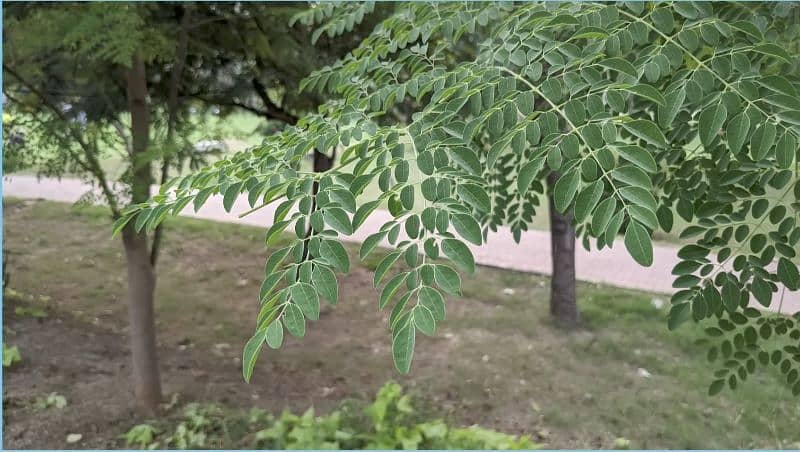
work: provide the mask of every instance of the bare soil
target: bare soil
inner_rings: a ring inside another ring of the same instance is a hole
[[[340,276],[340,303],[325,308],[319,321],[309,323],[305,339],[288,338],[280,351],[263,351],[250,385],[242,382],[240,349],[251,333],[257,311],[256,299],[268,250],[263,247],[263,230],[185,219],[170,221],[160,264],[157,297],[158,350],[165,398],[162,416],[177,416],[184,404],[195,401],[243,409],[259,407],[276,413],[287,407],[300,412],[311,406],[323,413],[348,398],[369,399],[387,380],[395,380],[437,414],[462,425],[476,424],[512,433],[524,433],[550,448],[610,448],[618,437],[630,439],[632,448],[782,448],[799,441],[800,405],[769,371],[751,379],[736,392],[710,398],[705,394],[713,369],[705,362],[705,349],[693,343],[698,336],[690,330],[679,334],[666,332],[663,309],[654,308],[651,295],[582,283],[578,290],[584,323],[580,330],[568,333],[551,325],[547,311],[548,280],[540,276],[482,268],[474,275],[464,275],[463,298],[448,300],[446,318],[432,338],[419,335],[411,375],[401,377],[392,365],[386,312],[378,312],[371,271],[376,259],[360,264],[351,252],[352,273]],[[4,200],[4,246],[10,257],[11,289],[4,298],[3,339],[21,350],[22,362],[3,370],[3,447],[16,449],[123,448],[119,435],[146,419],[132,411],[121,244],[110,239],[110,223],[101,208],[77,209],[57,203]],[[66,408],[38,409],[35,402],[55,391],[68,400]],[[16,311],[17,307],[45,310],[43,319]],[[69,433],[80,433],[83,439],[73,445],[64,442]]]

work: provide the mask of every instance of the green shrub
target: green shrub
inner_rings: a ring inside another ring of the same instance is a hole
[[[130,447],[135,446],[139,449],[154,449],[158,447],[158,442],[155,441],[155,437],[158,433],[158,430],[150,424],[140,424],[135,426],[120,437],[125,440],[126,447]]]
[[[420,422],[411,402],[410,396],[403,394],[400,385],[391,381],[380,389],[375,400],[359,415],[347,407],[333,412],[325,416],[315,417],[312,408],[300,417],[286,412],[269,427],[256,433],[256,446],[277,449],[532,449],[537,447],[527,436],[518,437],[474,426],[465,428],[450,427],[441,419]]]
[[[374,401],[362,410],[352,403],[345,403],[327,415],[317,417],[313,408],[300,415],[285,411],[277,418],[260,410],[253,409],[242,419],[254,433],[241,435],[246,439],[236,444],[226,444],[232,441],[231,427],[240,422],[232,416],[225,416],[219,408],[194,404],[187,406],[184,418],[174,429],[166,429],[161,436],[156,428],[146,424],[138,425],[122,436],[129,447],[150,448],[166,447],[182,449],[205,448],[217,446],[246,446],[261,449],[508,449],[534,449],[538,446],[526,436],[519,437],[475,426],[467,427],[451,427],[443,419],[425,420],[414,408],[410,397],[402,393],[400,385],[391,381],[380,389]]]

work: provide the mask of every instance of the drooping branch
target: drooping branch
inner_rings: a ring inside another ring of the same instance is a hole
[[[70,134],[84,152],[85,162],[76,156],[76,162],[86,171],[95,177],[107,201],[114,219],[120,218],[120,212],[117,200],[106,179],[106,175],[99,162],[93,148],[84,138],[80,132],[70,125],[69,120],[59,108],[55,101],[22,76],[10,66],[4,63],[3,70],[12,76],[39,98],[45,106],[49,109],[62,121],[66,124]]]
[[[264,105],[268,117],[278,120],[290,125],[296,124],[298,120],[297,116],[294,115],[272,102],[268,95],[266,87],[257,77],[252,77],[251,82],[252,86]]]

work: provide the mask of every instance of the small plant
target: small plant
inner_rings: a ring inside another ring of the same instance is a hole
[[[203,406],[196,404],[190,404],[186,407],[185,414],[185,420],[178,424],[174,433],[165,439],[165,444],[170,447],[178,449],[200,449],[207,448],[207,439],[211,434],[218,433],[223,430],[222,413],[220,409],[214,406]]]
[[[53,408],[61,409],[67,406],[67,401],[65,397],[61,395],[56,392],[52,392],[45,398],[41,398],[37,400],[35,404],[35,408],[39,410],[43,410]]]
[[[422,420],[413,407],[410,396],[403,394],[400,385],[391,381],[380,389],[374,402],[360,409],[355,401],[344,402],[339,408],[326,415],[317,416],[312,407],[299,416],[287,410],[277,417],[257,408],[241,415],[223,412],[219,407],[194,404],[187,405],[183,419],[174,428],[161,432],[150,424],[137,425],[121,436],[126,446],[144,449],[168,448],[173,449],[201,449],[251,446],[257,449],[303,449],[307,450],[334,449],[360,450],[389,449],[534,449],[539,447],[526,436],[515,436],[475,426],[463,428],[450,427],[443,419]]]
[[[126,447],[136,446],[139,449],[154,449],[158,448],[159,444],[155,439],[159,432],[155,427],[149,424],[148,423],[136,425],[120,437],[125,440]]]
[[[267,446],[271,449],[338,449],[347,448],[350,440],[354,438],[354,433],[342,429],[341,414],[338,410],[326,416],[316,417],[313,408],[309,408],[301,417],[285,410],[280,417],[273,422],[271,426],[256,433],[256,445]]]
[[[17,306],[14,311],[17,316],[28,316],[36,318],[44,318],[48,316],[45,310],[41,308],[33,306]]]
[[[17,346],[7,347],[5,343],[3,345],[3,367],[7,368],[11,367],[14,363],[21,361],[21,355]]]
[[[345,408],[333,412],[325,416],[316,417],[312,408],[300,416],[285,412],[267,428],[256,433],[255,447],[275,449],[489,449],[534,449],[538,447],[526,436],[518,437],[475,426],[460,428],[449,427],[442,419],[420,422],[416,417],[410,396],[403,394],[402,389],[397,383],[389,382],[380,389],[374,402],[364,409],[360,416]]]

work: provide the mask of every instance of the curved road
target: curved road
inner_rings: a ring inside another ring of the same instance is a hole
[[[621,237],[612,249],[586,251],[579,243],[576,248],[576,269],[579,280],[656,293],[673,294],[671,269],[679,262],[676,254],[677,247],[660,244],[654,247],[654,261],[652,266],[645,268],[635,263],[624,248]],[[550,247],[550,236],[548,231],[524,231],[520,244],[515,243],[508,228],[500,228],[497,232],[489,234],[487,243],[480,247],[470,246],[478,264],[525,272],[551,274]],[[4,176],[2,190],[3,196],[31,199],[42,199],[73,203],[91,190],[91,186],[76,179],[52,179],[21,175]],[[180,215],[209,220],[265,227],[271,224],[277,202],[240,219],[239,214],[250,209],[245,198],[238,198],[230,213],[224,210],[221,197],[217,196],[209,199],[203,207],[196,213],[190,204]],[[392,217],[387,211],[378,210],[373,213],[359,230],[343,239],[352,242],[360,242]],[[782,312],[791,313],[800,311],[800,292],[788,292],[784,294]],[[777,310],[780,292],[773,297],[773,309]]]

